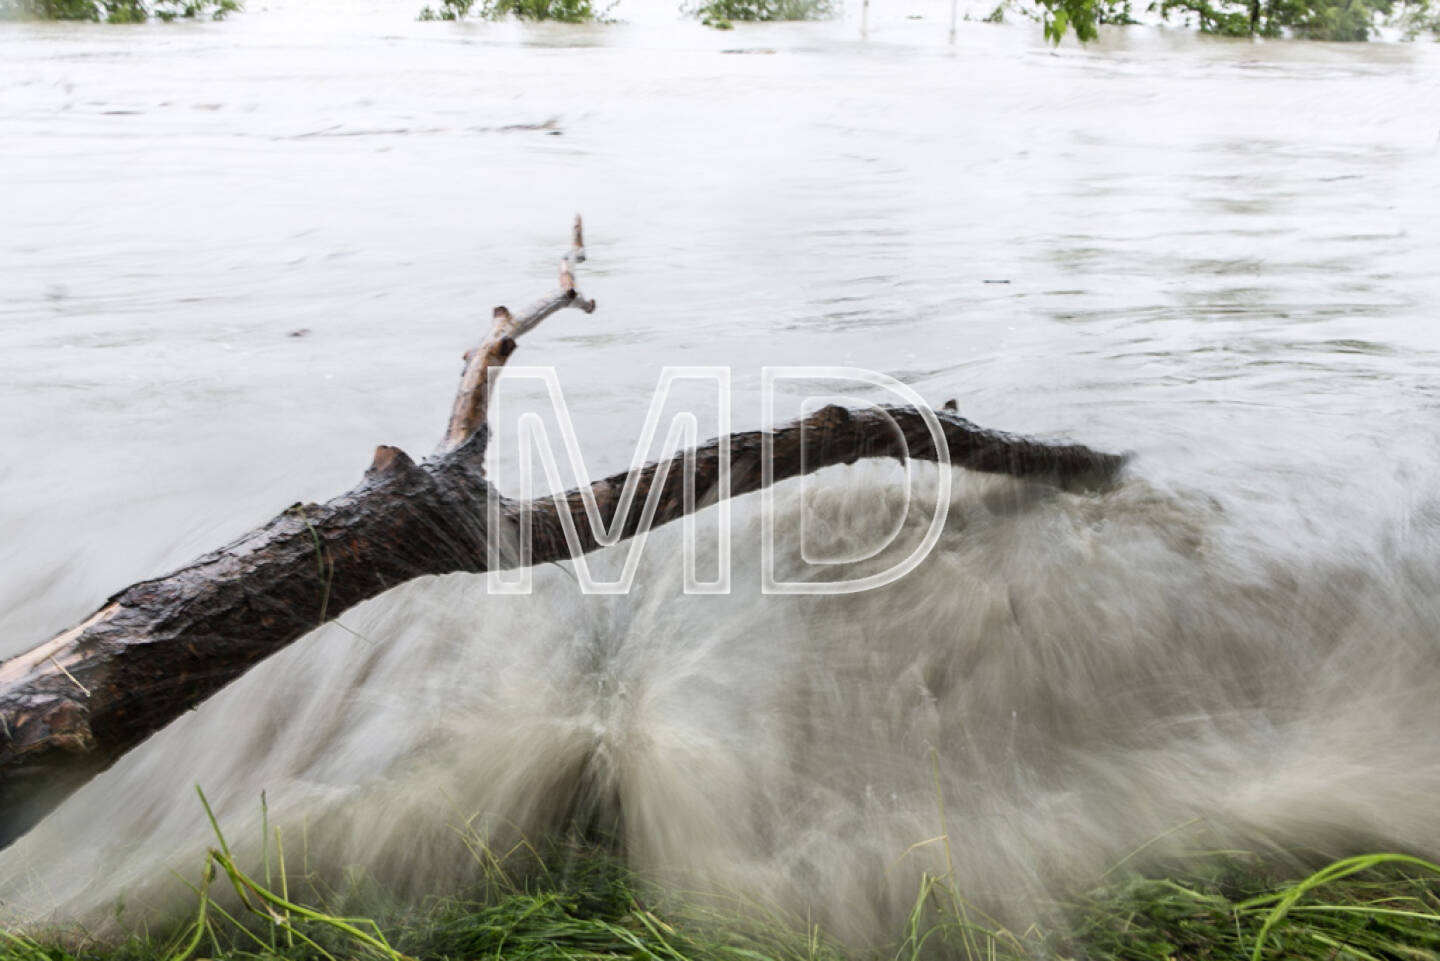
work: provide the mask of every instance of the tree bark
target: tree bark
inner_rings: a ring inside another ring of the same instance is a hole
[[[296,504],[260,528],[164,577],[139,582],[114,595],[82,623],[0,666],[0,848],[21,835],[77,788],[150,736],[258,663],[355,605],[418,576],[483,571],[568,559],[603,545],[579,489],[526,501],[505,497],[486,479],[482,465],[487,436],[485,416],[492,385],[519,337],[561,307],[596,308],[575,289],[573,267],[585,259],[578,217],[571,250],[561,262],[561,288],[517,317],[499,307],[488,339],[470,352],[442,450],[418,464],[397,448],[381,446],[358,486],[323,505]],[[721,478],[728,453],[730,497],[754,491],[770,483],[866,457],[919,458],[1080,489],[1099,488],[1116,478],[1125,459],[1082,446],[1051,444],[978,428],[954,412],[953,403],[935,413],[947,444],[937,450],[922,410],[904,407],[851,410],[833,406],[772,432],[753,431],[717,438],[665,461],[595,482],[589,488],[605,531],[619,524],[622,539],[711,504],[727,493]],[[516,543],[515,531],[528,531],[528,544]],[[490,529],[498,517],[506,532]],[[567,541],[568,518],[576,544]]]

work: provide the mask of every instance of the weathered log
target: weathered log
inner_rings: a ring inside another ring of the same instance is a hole
[[[564,523],[569,519],[581,553],[601,546],[580,489],[526,501],[507,498],[488,482],[482,469],[487,401],[497,374],[515,348],[515,340],[562,307],[596,308],[576,290],[572,267],[585,259],[578,217],[572,247],[561,263],[559,291],[517,316],[499,307],[488,339],[470,352],[445,440],[437,454],[419,464],[397,448],[381,446],[358,486],[323,505],[296,504],[260,528],[164,577],[137,583],[116,594],[81,624],[0,665],[0,847],[22,834],[75,789],[154,733],[269,656],[365,599],[422,575],[484,571],[572,558]],[[751,431],[713,440],[663,462],[596,482],[589,488],[606,531],[619,520],[623,538],[638,533],[655,484],[652,526],[666,523],[718,500],[725,453],[730,464],[728,496],[752,492],[771,482],[868,457],[920,458],[1078,488],[1099,487],[1117,476],[1124,458],[1078,445],[1056,445],[982,429],[955,414],[952,404],[936,412],[948,447],[937,450],[921,410],[901,407],[848,410],[833,406],[772,432]],[[528,551],[501,544],[489,522],[502,517],[508,534],[529,529]],[[693,487],[687,500],[686,460],[693,464]],[[632,497],[621,496],[627,482],[634,481]]]

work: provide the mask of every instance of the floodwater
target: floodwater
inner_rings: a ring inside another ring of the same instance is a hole
[[[1440,854],[1440,483],[1440,47],[1223,42],[1150,26],[1113,31],[1092,47],[1046,48],[1033,24],[961,22],[952,47],[943,2],[878,0],[864,41],[856,20],[706,31],[663,4],[624,0],[615,25],[421,24],[406,3],[253,2],[231,22],[142,27],[0,24],[0,654],[18,653],[79,619],[121,586],[179,565],[301,500],[323,500],[354,484],[380,442],[424,455],[440,438],[460,360],[497,302],[516,305],[548,290],[575,211],[585,213],[590,257],[580,281],[600,310],[560,313],[524,341],[512,362],[555,366],[591,473],[626,467],[662,366],[728,367],[735,429],[759,424],[764,365],[843,365],[880,371],[986,425],[1136,452],[1124,483],[1102,495],[1059,494],[955,472],[942,540],[917,570],[888,588],[837,598],[760,594],[762,504],[737,502],[730,596],[683,595],[678,529],[654,534],[627,596],[582,596],[568,571],[544,568],[530,597],[493,595],[479,576],[410,584],[320,630],[145,745],[0,856],[0,900],[24,918],[73,918],[123,902],[133,920],[198,874],[208,832],[192,788],[201,783],[237,842],[256,839],[262,790],[275,823],[304,826],[313,860],[369,870],[398,892],[451,883],[475,867],[457,827],[500,841],[609,819],[638,870],[693,890],[710,886],[809,912],[851,938],[884,937],[913,897],[919,871],[947,869],[931,838],[949,832],[959,884],[981,901],[1092,880],[1135,846],[1183,825],[1233,843],[1342,851],[1377,843]],[[904,473],[864,463],[781,488],[773,508],[781,574],[814,579],[799,542],[850,550],[880,543],[904,513]],[[514,378],[498,392],[497,421],[544,407],[541,389]],[[922,530],[937,499],[936,473],[918,471],[906,537]],[[512,488],[514,449],[494,452],[497,481]],[[794,388],[775,403],[780,420],[799,412]],[[877,571],[899,548],[850,568]]]

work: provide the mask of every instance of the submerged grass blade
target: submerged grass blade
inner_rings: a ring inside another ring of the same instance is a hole
[[[346,961],[366,957],[379,961],[514,959],[518,961],[890,961],[1072,961],[1440,961],[1440,865],[1407,855],[1377,854],[1338,860],[1298,880],[1278,881],[1253,854],[1211,851],[1166,861],[1166,876],[1145,876],[1138,850],[1102,877],[1099,886],[1063,904],[1034,906],[1040,919],[1019,932],[979,910],[954,886],[953,875],[922,873],[906,922],[891,946],[843,950],[809,917],[791,917],[737,894],[709,897],[649,887],[627,872],[611,851],[561,845],[556,875],[529,840],[497,853],[470,824],[461,837],[475,854],[479,887],[372,918],[328,910],[292,894],[281,835],[275,828],[276,857],[255,855],[256,872],[270,866],[269,882],[243,871],[203,793],[198,791],[217,839],[195,891],[197,908],[168,940],[137,936],[124,944],[81,950],[62,938],[50,942],[32,932],[0,934],[0,961],[189,961],[200,956],[231,961]],[[211,890],[218,871],[223,871],[248,913],[231,914]],[[521,852],[534,863],[511,862]]]
[[[1272,905],[1263,922],[1250,956],[1250,961],[1261,961],[1268,936],[1306,894],[1320,887],[1361,872],[1370,871],[1382,866],[1401,866],[1417,868],[1432,876],[1440,876],[1440,865],[1408,855],[1383,853],[1348,858],[1337,861],[1280,892],[1253,898],[1236,906],[1236,915]],[[1367,913],[1363,908],[1356,908],[1353,913]]]

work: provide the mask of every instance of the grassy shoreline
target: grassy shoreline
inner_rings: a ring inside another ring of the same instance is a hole
[[[112,938],[93,937],[79,927],[0,932],[0,961],[187,961],[201,958],[270,961],[366,959],[373,961],[521,959],[528,961],[919,961],[936,958],[970,961],[1178,961],[1183,958],[1210,961],[1440,961],[1440,864],[1397,852],[1346,857],[1305,873],[1294,859],[1234,850],[1172,852],[1161,857],[1151,850],[1194,821],[1152,840],[1112,866],[1095,884],[1054,903],[1034,905],[1037,920],[1022,928],[1003,925],[978,910],[943,876],[923,875],[907,920],[888,942],[866,948],[844,947],[807,919],[784,917],[748,900],[686,897],[646,883],[628,870],[612,846],[561,838],[542,851],[526,840],[501,853],[468,834],[465,840],[481,870],[481,880],[465,894],[389,905],[370,917],[344,916],[325,907],[337,898],[314,878],[291,871],[279,828],[251,874],[241,869],[202,791],[196,788],[217,842],[205,858],[190,918]],[[262,795],[262,834],[269,840],[268,811]]]
[[[297,959],[474,959],[485,958],[680,961],[917,961],[922,958],[959,958],[965,961],[1040,961],[1044,959],[1123,959],[1127,961],[1306,959],[1317,961],[1440,961],[1440,866],[1398,853],[1346,858],[1304,877],[1277,875],[1251,854],[1229,852],[1194,856],[1159,873],[1119,869],[1093,888],[1056,905],[1048,920],[1021,931],[1002,927],[975,911],[941,878],[924,878],[908,921],[891,943],[864,950],[844,949],[806,922],[745,912],[702,909],[648,889],[608,855],[592,852],[573,857],[562,878],[543,872],[515,881],[498,865],[478,890],[369,918],[339,917],[289,894],[300,881],[273,870],[269,884],[241,871],[223,840],[209,855],[191,919],[168,930],[141,931],[121,940],[90,940],[76,930],[0,934],[0,960],[30,961],[183,961],[190,958]]]

